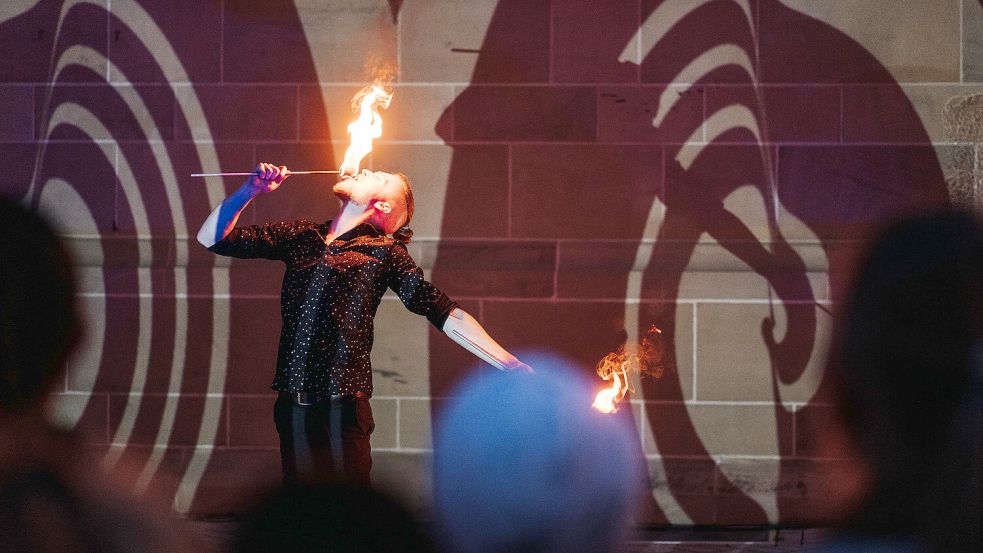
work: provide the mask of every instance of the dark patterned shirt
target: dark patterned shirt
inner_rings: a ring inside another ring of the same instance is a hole
[[[329,245],[324,242],[331,223],[315,224],[304,220],[237,228],[209,249],[214,253],[239,258],[263,258],[283,261],[286,265],[281,294],[282,329],[279,343],[276,373],[271,387],[276,391],[347,395],[359,392],[372,395],[370,352],[373,342],[373,320],[387,287],[393,290],[410,311],[425,317],[440,330],[455,303],[425,279],[423,273],[403,246],[379,231],[371,224],[365,223],[337,237]]]

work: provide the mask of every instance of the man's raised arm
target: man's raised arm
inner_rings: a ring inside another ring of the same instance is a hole
[[[279,187],[283,180],[289,176],[289,172],[285,166],[278,167],[267,163],[260,163],[255,170],[255,174],[251,176],[234,192],[219,204],[209,215],[198,232],[197,239],[203,245],[209,248],[223,239],[232,231],[242,211],[251,200],[260,194],[270,192]]]
[[[520,361],[492,339],[478,322],[471,315],[459,308],[453,308],[442,327],[443,332],[454,341],[484,361],[499,369],[508,371],[517,370],[532,372],[531,368]]]

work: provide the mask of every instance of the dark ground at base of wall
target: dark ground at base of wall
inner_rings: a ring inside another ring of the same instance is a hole
[[[796,551],[818,551],[828,542],[830,531],[823,529],[781,528],[776,529],[760,528],[719,528],[640,528],[633,531],[623,549],[624,553],[707,553],[762,552],[776,553]],[[231,518],[193,520],[190,524],[200,542],[211,544],[220,551],[228,544],[238,525],[238,520]]]
[[[721,528],[680,528],[636,529],[623,549],[624,553],[666,553],[670,552],[687,553],[771,552],[808,551],[818,551],[827,544],[832,533],[828,529],[798,528]]]

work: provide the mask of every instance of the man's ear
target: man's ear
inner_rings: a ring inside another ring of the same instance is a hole
[[[375,209],[385,214],[389,214],[392,209],[391,205],[387,201],[377,200],[373,205]]]

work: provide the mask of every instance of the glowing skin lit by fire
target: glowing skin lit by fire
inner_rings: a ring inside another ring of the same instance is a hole
[[[333,186],[333,191],[342,201],[350,201],[360,206],[367,206],[375,199],[387,199],[394,198],[398,194],[402,194],[401,183],[396,176],[386,172],[363,170],[353,176],[346,176]]]
[[[382,136],[382,119],[379,113],[379,109],[387,109],[392,99],[392,94],[386,92],[377,85],[370,85],[356,94],[352,101],[359,104],[358,118],[347,126],[347,130],[350,136],[350,142],[340,169],[342,175],[354,175],[358,173],[360,161],[372,150],[372,141]]]

